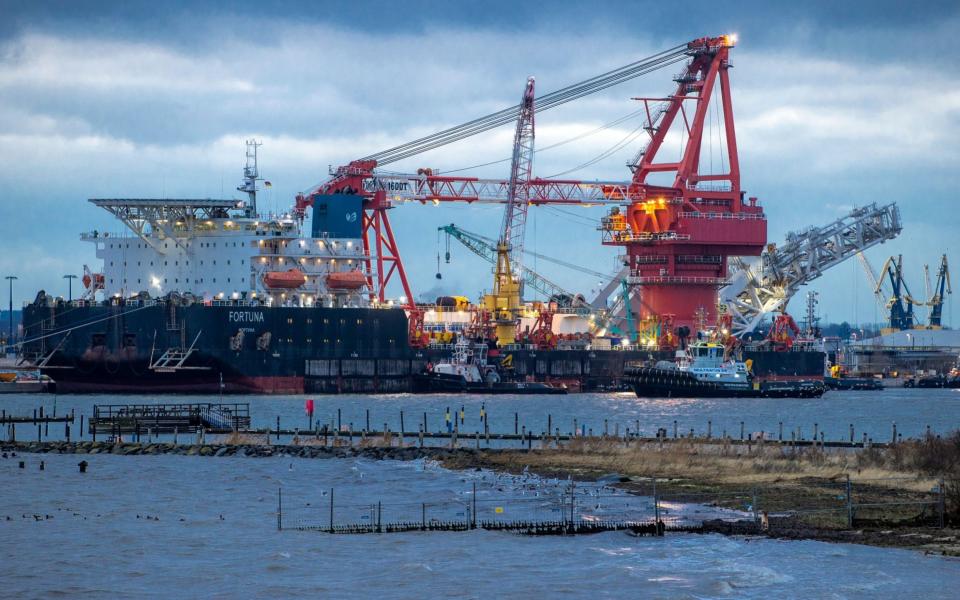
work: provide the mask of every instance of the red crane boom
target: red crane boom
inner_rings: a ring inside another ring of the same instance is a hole
[[[743,203],[729,82],[729,51],[735,40],[729,36],[701,38],[630,65],[629,78],[687,59],[674,95],[661,99],[643,98],[651,140],[632,163],[633,179],[626,182],[586,182],[577,180],[529,179],[523,191],[529,205],[625,205],[623,212],[616,206],[602,222],[602,243],[626,246],[625,262],[630,268],[630,284],[642,286],[644,318],[674,316],[675,324],[693,326],[698,308],[712,315],[717,301],[717,288],[726,279],[728,255],[759,255],[766,242],[766,219],[755,198]],[[377,262],[368,266],[371,290],[383,302],[387,285],[394,275],[398,276],[410,309],[416,308],[386,211],[399,202],[509,202],[510,180],[449,176],[421,168],[416,174],[378,174],[378,154],[335,169],[328,181],[296,198],[295,213],[302,219],[317,196],[337,194],[360,195],[364,200],[363,234],[365,252]],[[718,79],[729,168],[719,173],[701,173],[701,160],[705,123]],[[537,111],[559,104],[558,98],[580,97],[627,79],[622,75],[616,82],[610,74],[624,72],[625,67],[537,99]],[[681,121],[687,141],[677,162],[656,162],[671,126]],[[456,136],[457,127],[435,135],[441,144],[486,130],[475,123],[505,123],[503,115],[519,106],[459,126],[468,133]],[[405,150],[403,146],[381,153],[389,163],[421,150]],[[647,180],[652,174],[674,172],[672,185],[658,185]],[[431,150],[429,136],[408,144]],[[685,103],[695,103],[691,112]]]

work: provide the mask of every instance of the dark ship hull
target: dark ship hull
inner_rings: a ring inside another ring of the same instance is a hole
[[[713,397],[736,398],[750,397],[765,398],[808,398],[821,396],[826,391],[822,380],[766,380],[754,379],[736,383],[704,381],[687,372],[677,370],[652,367],[627,368],[626,380],[638,397],[671,397],[690,398]]]
[[[161,301],[113,301],[106,303],[65,303],[48,300],[37,301],[24,308],[24,355],[37,363],[41,371],[56,381],[58,393],[389,393],[413,391],[415,376],[423,372],[427,364],[449,358],[450,350],[409,347],[407,317],[401,309],[265,307],[220,302],[211,304]],[[606,350],[548,350],[498,348],[490,350],[490,362],[507,365],[500,372],[506,381],[537,381],[581,391],[627,389],[623,373],[627,363],[668,358],[669,352]],[[770,379],[822,378],[824,354],[820,352],[746,352],[743,357],[754,360],[753,372]]]
[[[563,387],[557,387],[541,382],[524,382],[516,381],[494,382],[468,382],[464,377],[450,374],[426,373],[412,375],[412,392],[417,393],[467,393],[496,395],[500,394],[527,395],[537,394],[542,395],[567,394],[567,389]]]

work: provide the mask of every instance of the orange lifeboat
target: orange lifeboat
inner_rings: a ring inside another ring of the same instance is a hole
[[[356,290],[364,287],[367,283],[367,279],[363,272],[354,270],[355,271],[344,271],[331,273],[326,276],[326,286],[331,289],[348,290]]]
[[[275,271],[267,272],[263,278],[263,282],[266,287],[272,289],[296,289],[304,285],[307,279],[304,273],[298,269],[290,269],[286,271]]]

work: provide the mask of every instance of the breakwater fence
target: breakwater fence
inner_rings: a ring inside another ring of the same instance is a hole
[[[336,488],[324,489],[309,502],[301,491],[287,491],[285,500],[283,487],[277,489],[277,528],[338,534],[396,533],[407,532],[454,532],[474,530],[500,531],[526,535],[567,535],[597,533],[607,531],[629,531],[636,535],[662,536],[667,532],[699,531],[699,524],[673,519],[668,522],[661,518],[658,498],[634,495],[612,487],[577,484],[571,481],[557,484],[531,483],[515,484],[519,477],[504,475],[495,477],[491,483],[473,481],[470,486],[452,495],[437,494],[418,502],[384,501],[368,502],[338,495]],[[500,481],[501,477],[514,481],[505,484]]]
[[[490,410],[483,404],[478,415],[468,415],[464,407],[446,407],[440,414],[423,411],[412,414],[402,408],[384,415],[384,410],[373,416],[367,408],[360,423],[344,418],[345,410],[338,408],[325,420],[313,418],[313,401],[308,399],[308,419],[302,428],[283,421],[279,415],[253,426],[248,403],[156,404],[94,405],[88,428],[95,440],[97,434],[133,434],[138,442],[145,433],[152,440],[156,435],[199,432],[203,434],[253,436],[278,443],[283,440],[320,442],[324,445],[406,444],[487,447],[549,448],[577,440],[619,440],[628,445],[632,442],[701,442],[748,446],[774,444],[796,448],[857,448],[886,447],[907,440],[894,422],[889,440],[876,440],[864,432],[858,437],[854,423],[840,436],[829,436],[815,421],[810,428],[802,426],[784,428],[784,422],[779,422],[777,432],[751,431],[742,419],[737,430],[715,429],[710,419],[701,430],[680,428],[677,420],[664,425],[603,419],[594,423],[586,419],[575,418],[562,425],[550,412],[533,423],[512,412],[512,430],[490,431]],[[928,425],[917,440],[934,435]]]
[[[515,412],[498,415],[496,430],[491,427],[491,413],[497,409],[484,403],[478,411],[466,411],[463,406],[414,412],[400,408],[365,410],[325,407],[328,416],[315,418],[312,409],[303,421],[288,416],[259,414],[255,422],[248,403],[152,403],[93,405],[89,416],[74,408],[67,416],[46,413],[42,406],[29,415],[0,414],[0,425],[5,426],[6,440],[25,439],[47,441],[84,438],[129,441],[184,441],[184,434],[197,434],[202,442],[209,436],[231,435],[268,444],[295,443],[334,445],[407,445],[488,448],[555,448],[574,443],[602,440],[630,445],[634,443],[688,443],[745,447],[749,453],[754,447],[775,446],[797,449],[808,448],[889,448],[904,442],[941,437],[928,426],[919,431],[905,432],[892,421],[888,434],[874,437],[852,423],[829,431],[818,422],[801,425],[778,422],[775,427],[752,428],[747,419],[725,420],[723,427],[708,419],[698,427],[681,426],[678,420],[659,421],[587,417],[559,418],[549,412],[532,417]],[[49,427],[55,423],[64,423],[64,429]]]
[[[807,482],[808,492],[784,496],[782,489],[767,485],[712,492],[671,491],[659,493],[657,478],[624,478],[629,484],[623,487],[568,482],[558,485],[535,483],[505,488],[497,483],[479,489],[476,481],[453,497],[438,495],[418,502],[366,501],[339,497],[335,488],[325,488],[318,494],[305,496],[301,490],[289,490],[277,489],[277,528],[338,534],[400,533],[405,532],[457,532],[478,529],[530,535],[566,535],[624,531],[637,535],[663,536],[666,532],[685,533],[740,533],[775,534],[806,527],[835,531],[862,528],[928,527],[945,528],[946,483],[942,477],[933,487],[924,489],[916,478],[861,478],[853,481],[848,475],[845,480],[820,480]]]

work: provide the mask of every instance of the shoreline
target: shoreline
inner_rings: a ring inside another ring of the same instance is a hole
[[[594,467],[578,468],[562,464],[573,456],[583,457],[582,451],[564,449],[548,450],[490,449],[370,445],[358,446],[282,445],[218,442],[198,444],[148,443],[98,441],[0,442],[0,453],[48,454],[144,456],[175,455],[183,456],[264,458],[279,456],[317,459],[364,458],[375,460],[435,460],[451,470],[488,469],[503,472],[519,473],[526,469],[541,476],[569,478],[582,481],[608,479],[611,484],[638,495],[651,495],[651,476],[656,478],[654,493],[677,502],[699,503],[743,510],[741,499],[729,495],[732,483],[693,475],[683,477],[667,476],[659,473],[620,475],[620,471],[606,471],[602,455],[588,454],[585,462]],[[796,481],[774,476],[763,488],[764,499],[775,512],[769,518],[769,528],[765,531],[752,519],[733,521],[709,520],[703,522],[703,532],[730,535],[761,536],[786,540],[811,540],[901,548],[960,558],[960,530],[948,527],[943,529],[908,520],[841,529],[831,522],[776,515],[775,509],[788,500],[794,502],[822,496],[822,491],[811,485],[804,494],[796,485]],[[903,495],[903,489],[875,489],[878,498]]]

